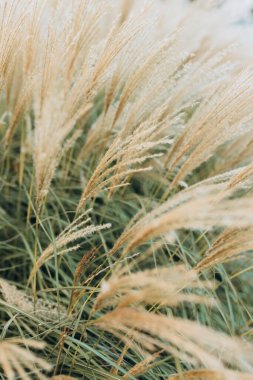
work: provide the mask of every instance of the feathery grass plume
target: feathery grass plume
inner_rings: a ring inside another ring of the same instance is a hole
[[[217,370],[224,370],[230,365],[243,371],[251,373],[253,361],[251,353],[252,349],[247,343],[237,338],[232,338],[201,325],[199,323],[184,319],[163,316],[142,310],[136,310],[130,307],[123,308],[118,308],[105,314],[95,322],[98,327],[111,333],[125,341],[129,342],[128,338],[128,334],[133,347],[137,344],[147,351],[154,351],[158,348],[163,349],[171,354],[172,356],[180,358],[183,362],[196,366],[203,365],[207,368]]]
[[[42,350],[45,346],[45,344],[34,340],[17,338],[13,338],[0,341],[0,366],[3,370],[7,380],[14,380],[18,378],[25,380],[29,380],[35,377],[39,379],[44,380],[49,379],[43,375],[42,371],[50,371],[52,367],[43,359],[31,352],[31,349]]]
[[[35,307],[33,297],[22,290],[18,290],[16,286],[11,284],[7,280],[0,279],[0,294],[5,301],[10,305],[23,312],[29,315],[39,316],[43,320],[47,320],[52,321],[57,320],[64,317],[66,313],[66,309],[62,305],[58,306],[55,302],[38,297],[36,301],[36,309]]]
[[[1,82],[2,87],[10,62],[9,60],[14,57],[12,54],[16,47],[17,40],[16,39],[18,36],[18,32],[20,28],[20,24],[23,13],[18,11],[17,9],[19,1],[12,1],[8,3],[1,3],[0,11],[1,23],[1,45],[2,49],[1,60],[1,71],[2,75]],[[15,30],[12,31],[11,27],[13,22],[12,17],[15,18],[15,21],[18,21]],[[12,32],[10,36],[8,34],[11,30]]]
[[[215,168],[212,170],[216,173],[224,173],[228,170],[245,166],[245,167],[252,162],[253,146],[252,132],[249,132],[242,136],[234,139],[230,142],[224,145],[218,149],[218,154],[219,160],[215,164]]]
[[[227,181],[222,182],[218,177],[205,181],[199,185],[193,186],[172,196],[169,200],[145,215],[144,217],[132,223],[123,233],[118,239],[110,252],[111,256],[125,244],[128,243],[123,252],[124,255],[141,244],[153,238],[178,229],[194,229],[207,230],[215,227],[238,226],[236,227],[246,228],[252,225],[252,214],[249,209],[249,206],[251,197],[247,198],[229,199],[228,197],[232,193],[227,188]],[[213,180],[219,183],[212,184]],[[230,179],[231,172],[228,177]]]
[[[244,253],[248,251],[253,250],[253,232],[252,228],[246,229],[237,229],[233,228],[231,229],[227,229],[220,234],[217,239],[207,251],[204,258],[197,264],[196,269],[201,270],[211,267],[219,263],[223,263],[234,258],[238,255]]]
[[[201,282],[197,283],[197,277],[195,271],[187,271],[184,267],[180,266],[166,271],[166,269],[136,273],[110,279],[110,280],[102,285],[101,293],[97,298],[94,309],[100,309],[104,307],[111,307],[115,309],[98,318],[95,322],[97,326],[116,335],[132,347],[139,345],[144,349],[151,352],[160,348],[179,358],[184,362],[197,366],[201,364],[211,369],[225,370],[229,364],[236,368],[246,371],[252,371],[253,358],[251,354],[251,346],[238,338],[231,338],[215,331],[196,322],[174,317],[167,317],[144,309],[139,305],[164,305],[177,306],[181,301],[205,302],[205,297],[198,296],[196,300],[189,294],[184,294],[183,290],[190,287],[195,288],[201,287]]]
[[[252,179],[253,173],[253,164],[251,161],[249,164],[241,168],[238,171],[231,179],[228,185],[229,185],[229,188],[236,188],[234,189],[240,188],[249,189],[252,187],[253,177]]]
[[[19,81],[14,82],[12,77],[15,72],[16,74],[15,66],[17,58],[19,54],[19,47],[22,46],[22,39],[26,38],[26,36],[22,34],[22,28],[27,15],[27,11],[25,8],[25,1],[10,0],[9,2],[2,1],[0,5],[0,31],[1,35],[0,42],[1,49],[0,62],[1,77],[0,84],[1,92],[5,90],[5,101],[8,110],[11,100],[11,96],[17,97],[19,89],[18,87]],[[12,94],[12,85],[14,90]]]
[[[136,235],[136,231],[146,226],[149,222],[171,210],[181,205],[187,205],[187,202],[200,199],[205,197],[211,197],[213,194],[213,204],[224,201],[223,199],[232,195],[233,193],[233,189],[228,189],[229,180],[237,173],[236,169],[231,171],[205,179],[189,187],[188,186],[169,198],[169,200],[160,204],[157,202],[152,202],[152,206],[157,206],[150,212],[139,210],[126,226],[124,231],[121,234],[110,251],[110,255],[114,255],[119,249]],[[169,224],[168,229],[169,231]]]
[[[102,283],[101,292],[97,298],[94,307],[96,311],[108,307],[127,307],[133,304],[140,305],[150,304],[155,304],[171,306],[176,306],[182,302],[203,303],[209,301],[203,296],[183,291],[191,289],[203,289],[207,284],[206,282],[202,283],[199,280],[197,274],[192,270],[188,270],[182,265],[171,268],[159,268],[133,273],[127,273],[127,266],[124,266],[111,276],[109,280]],[[210,282],[209,286],[213,286]]]
[[[78,211],[81,209],[87,199],[96,195],[99,190],[106,188],[112,190],[121,185],[125,185],[126,178],[135,173],[146,171],[152,169],[152,167],[145,167],[135,168],[135,166],[143,164],[146,160],[151,159],[156,157],[160,157],[160,154],[152,154],[148,151],[166,143],[166,139],[157,139],[156,126],[144,124],[138,128],[128,137],[124,139],[121,135],[117,137],[108,150],[95,170],[83,193],[78,206]]]
[[[200,106],[189,121],[187,126],[179,136],[170,153],[167,162],[169,161],[169,169],[174,170],[177,165],[181,165],[173,181],[171,186],[175,185],[194,169],[209,158],[215,151],[221,145],[235,137],[239,137],[251,130],[252,120],[253,114],[248,102],[253,96],[252,89],[252,70],[248,69],[238,75],[233,84],[219,89],[219,100],[217,103],[217,92],[215,91],[212,98],[207,103]]]
[[[199,370],[195,370],[191,371],[185,372],[179,375],[172,376],[167,380],[251,380],[253,379],[253,375],[251,374],[241,373],[233,371],[225,370],[227,371],[219,371]]]
[[[31,2],[29,11],[25,0],[18,1],[14,0],[7,3],[1,2],[0,7],[4,9],[3,14],[8,21],[6,13],[9,6],[10,6],[11,17],[17,18],[17,29],[13,30],[16,43],[15,47],[16,51],[12,55],[8,68],[8,76],[6,79],[6,101],[11,113],[8,127],[5,133],[4,141],[5,147],[8,148],[19,119],[27,112],[31,106],[32,98],[33,77],[39,53],[39,47],[41,31],[40,28],[42,20],[44,8],[46,4],[44,0],[40,2]],[[8,31],[8,25],[5,25],[5,32]],[[12,41],[9,36],[7,40]],[[5,21],[4,22],[0,25],[4,25]]]
[[[54,252],[58,257],[59,256],[75,251],[80,248],[80,244],[68,245],[95,233],[111,227],[110,223],[99,225],[89,224],[91,221],[91,217],[83,218],[92,210],[90,209],[83,213],[79,217],[75,219],[57,236],[54,242],[50,243],[48,247],[44,249],[37,261],[34,263],[34,267],[30,275],[29,282],[43,264],[44,264],[54,256]]]

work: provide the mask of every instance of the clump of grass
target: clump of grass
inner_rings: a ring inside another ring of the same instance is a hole
[[[83,0],[68,1],[52,0],[12,0],[0,2],[0,122],[1,126],[0,179],[0,378],[9,380],[34,378],[58,380],[87,379],[144,379],[253,380],[253,361],[252,244],[253,215],[251,210],[253,177],[252,162],[253,80],[251,59],[244,48],[222,37],[227,28],[222,6],[213,9],[214,2],[197,1],[185,6],[181,15],[178,0],[143,2],[136,0],[105,1]]]

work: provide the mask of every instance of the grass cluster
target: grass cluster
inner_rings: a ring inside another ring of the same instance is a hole
[[[221,22],[222,8],[212,9],[212,2],[195,1],[180,14],[177,1],[101,0],[2,0],[0,4],[0,139],[0,380],[16,380],[48,379],[55,380],[88,379],[253,380],[253,283],[252,279],[253,221],[253,136],[253,74],[251,60],[241,46],[223,39],[227,27]]]

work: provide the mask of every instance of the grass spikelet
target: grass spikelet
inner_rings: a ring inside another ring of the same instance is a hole
[[[148,304],[148,305],[155,304],[171,306],[176,306],[182,302],[199,303],[207,302],[204,296],[197,295],[193,293],[183,293],[188,287],[195,288],[204,288],[206,284],[202,284],[198,281],[198,277],[194,271],[187,270],[184,266],[179,266],[172,268],[158,268],[135,273],[124,273],[126,268],[119,269],[119,273],[114,273],[110,279],[102,283],[101,294],[98,296],[94,307],[97,310],[107,307],[127,307],[133,304],[139,305]]]
[[[34,268],[30,276],[30,281],[32,276],[39,270],[42,265],[53,257],[54,251],[56,254],[58,256],[77,250],[80,246],[78,244],[69,246],[68,245],[94,233],[100,231],[104,229],[110,228],[111,225],[108,223],[103,225],[97,226],[91,224],[87,226],[92,219],[89,217],[83,221],[83,217],[88,213],[84,213],[76,219],[64,229],[60,235],[56,238],[55,242],[50,244],[41,254],[41,255],[34,265]]]
[[[225,262],[244,252],[251,251],[253,248],[252,233],[252,229],[227,229],[222,233],[209,249],[206,253],[206,257],[203,258],[198,264],[196,268],[198,270],[202,270],[213,266],[219,263]]]

